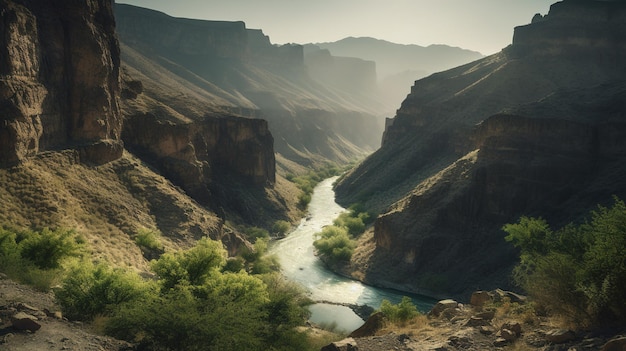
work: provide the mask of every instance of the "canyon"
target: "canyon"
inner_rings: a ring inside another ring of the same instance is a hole
[[[597,205],[610,203],[612,196],[624,197],[626,193],[623,162],[626,149],[620,137],[625,131],[626,65],[626,7],[620,2],[566,0],[553,5],[546,16],[536,15],[531,24],[515,28],[512,44],[495,55],[416,81],[394,118],[387,121],[382,147],[346,176],[337,186],[338,202],[345,204],[360,202],[379,214],[371,233],[363,237],[348,270],[354,276],[373,284],[436,295],[462,295],[475,288],[512,287],[510,272],[517,259],[517,251],[504,240],[503,224],[517,221],[520,216],[541,216],[555,226],[580,221],[585,213]]]

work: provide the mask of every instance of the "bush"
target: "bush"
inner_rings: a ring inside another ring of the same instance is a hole
[[[409,297],[404,296],[399,303],[394,305],[389,301],[385,299],[381,302],[381,306],[379,310],[393,323],[404,323],[420,315],[420,314],[417,308]]]
[[[145,299],[151,292],[149,285],[141,280],[137,274],[119,269],[114,269],[105,264],[94,265],[89,262],[84,261],[76,264],[70,269],[62,283],[62,288],[54,291],[56,298],[68,318],[83,320],[90,320],[99,315],[112,315],[115,309],[121,304],[135,302]]]
[[[613,208],[600,207],[591,213],[591,219],[578,226],[571,224],[553,232],[545,220],[522,217],[518,223],[505,225],[502,229],[509,234],[505,238],[521,250],[520,261],[514,272],[515,279],[542,307],[556,314],[562,315],[583,325],[602,324],[613,322],[626,322],[626,268],[624,251],[626,253],[626,204],[615,197]]]
[[[267,230],[254,226],[256,227],[249,227],[245,229],[244,230],[245,235],[246,233],[247,238],[253,242],[258,239],[261,238],[269,238],[269,233]]]
[[[163,245],[160,239],[162,234],[158,231],[143,228],[138,231],[135,236],[135,241],[137,245],[141,247],[149,250],[162,251],[163,249]]]
[[[196,246],[188,250],[164,254],[156,261],[152,261],[151,267],[158,277],[165,290],[173,288],[177,285],[203,285],[211,274],[213,270],[218,270],[224,266],[226,262],[226,252],[223,248],[221,242],[211,240],[207,238],[203,238],[197,242]]]
[[[50,269],[59,268],[61,261],[67,258],[80,256],[83,252],[82,240],[78,238],[76,234],[73,230],[57,229],[53,231],[45,227],[41,232],[24,232],[26,237],[18,243],[21,257],[34,263],[39,269]]]
[[[316,235],[318,239],[314,241],[314,246],[317,250],[319,254],[323,256],[332,262],[349,261],[357,244],[350,237],[346,229],[342,227],[332,226],[328,226],[323,229],[321,233],[317,233]]]
[[[283,236],[287,234],[287,233],[291,228],[291,223],[287,221],[281,220],[277,220],[272,227],[272,232],[277,235],[279,236]]]
[[[41,232],[26,230],[22,231],[2,228],[0,232],[0,270],[13,279],[32,286],[41,291],[47,291],[60,279],[62,271],[61,266],[64,261],[72,257],[81,255],[85,252],[82,241],[72,230],[59,229],[52,231],[44,228]]]

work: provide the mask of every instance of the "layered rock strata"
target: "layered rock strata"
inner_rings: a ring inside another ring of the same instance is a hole
[[[547,16],[536,16],[532,24],[516,28],[513,44],[496,55],[417,81],[393,120],[388,122],[382,148],[344,179],[337,187],[340,202],[347,203],[361,201],[382,213],[376,221],[373,235],[356,253],[352,268],[368,282],[416,291],[450,294],[460,294],[478,286],[488,288],[510,284],[508,273],[517,260],[517,253],[503,238],[502,224],[516,221],[522,215],[541,216],[555,226],[578,220],[598,204],[610,204],[612,195],[626,196],[624,135],[626,131],[626,68],[624,57],[626,45],[626,6],[622,2],[569,0],[554,4]]]
[[[74,1],[14,1],[2,0],[0,4],[0,155],[0,164],[14,164],[22,161],[29,156],[42,151],[70,147],[79,149],[82,160],[89,163],[100,164],[119,158],[124,148],[120,140],[122,120],[118,103],[120,57],[111,2],[106,0]]]

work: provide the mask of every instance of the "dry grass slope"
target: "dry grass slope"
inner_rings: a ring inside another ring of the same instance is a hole
[[[76,163],[76,154],[72,151],[45,153],[16,167],[0,170],[0,224],[20,228],[65,227],[74,229],[86,239],[95,259],[102,259],[119,266],[128,266],[143,270],[147,268],[147,262],[133,238],[137,231],[142,228],[158,230],[163,233],[163,243],[166,249],[188,248],[196,239],[206,235],[217,239],[220,233],[219,218],[193,201],[167,180],[154,172],[140,160],[126,152],[121,159],[99,167],[90,167]]]

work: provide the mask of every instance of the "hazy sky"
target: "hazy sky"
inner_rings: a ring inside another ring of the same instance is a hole
[[[155,9],[176,17],[181,17],[214,20],[245,21],[247,28],[260,29],[276,44],[321,42],[334,41],[350,36],[358,37],[367,36],[403,44],[416,44],[424,46],[432,44],[445,44],[478,51],[484,54],[494,53],[511,43],[514,26],[529,24],[535,13],[546,14],[551,4],[558,0],[327,0],[118,0],[117,2]]]

